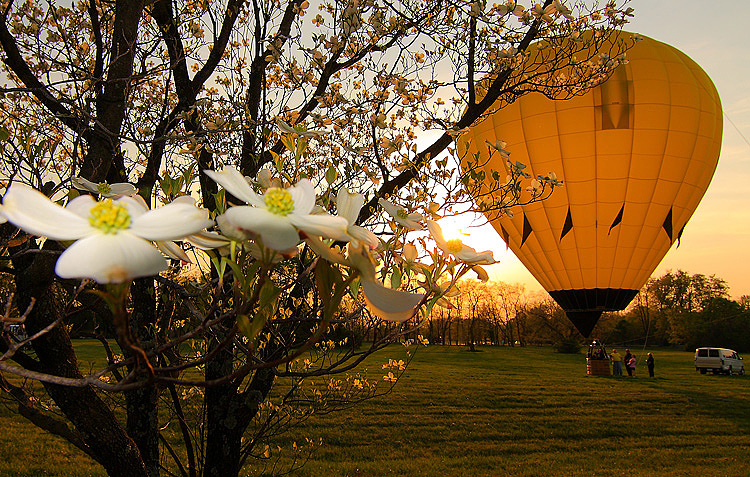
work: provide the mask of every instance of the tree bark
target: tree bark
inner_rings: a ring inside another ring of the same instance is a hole
[[[155,385],[150,385],[146,387],[125,392],[127,418],[126,425],[127,433],[137,445],[147,470],[148,476],[153,477],[159,476],[159,437],[158,406],[158,391]],[[143,278],[134,281],[131,291],[133,311],[130,317],[130,326],[139,341],[139,345],[147,349],[152,347],[149,344],[154,342],[155,337],[152,326],[156,321],[156,313],[155,292],[153,279]]]
[[[242,437],[263,401],[273,386],[275,375],[272,369],[262,369],[255,372],[246,391],[240,393],[235,382],[207,388],[205,394],[206,418],[206,444],[204,470],[204,477],[226,477],[240,475],[242,460]],[[231,353],[225,351],[217,354],[217,358],[206,366],[206,380],[215,379],[231,373],[232,359]]]
[[[127,178],[120,149],[120,134],[128,102],[130,83],[133,77],[133,62],[137,40],[138,27],[144,7],[143,0],[118,0],[115,6],[114,28],[110,48],[110,61],[107,71],[107,77],[101,94],[96,97],[97,122],[93,128],[87,130],[84,135],[88,148],[86,157],[81,167],[81,175],[93,181],[107,180],[123,180]],[[114,170],[109,170],[114,164]]]

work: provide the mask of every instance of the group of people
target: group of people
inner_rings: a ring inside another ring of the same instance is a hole
[[[637,360],[635,355],[628,349],[624,350],[626,351],[625,356],[621,356],[616,349],[613,349],[609,357],[612,364],[612,371],[614,376],[622,376],[623,364],[629,377],[635,377],[635,372]],[[649,377],[654,377],[654,356],[649,352],[646,361],[647,369],[648,367]]]

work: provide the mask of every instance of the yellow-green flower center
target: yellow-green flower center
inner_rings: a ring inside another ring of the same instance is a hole
[[[455,254],[459,252],[460,252],[463,247],[462,241],[459,239],[452,239],[447,241],[447,247],[446,247],[451,253]]]
[[[401,219],[405,220],[408,219],[408,214],[406,210],[404,209],[399,209],[397,212],[397,216]]]
[[[264,199],[267,209],[272,213],[276,215],[285,216],[292,212],[294,209],[294,201],[291,195],[287,190],[279,188],[269,188],[264,195]]]
[[[110,198],[98,203],[90,209],[89,223],[94,227],[106,233],[115,233],[119,230],[129,228],[131,221],[130,215],[125,207],[114,203]]]
[[[111,192],[111,188],[110,185],[105,182],[102,182],[97,185],[97,189],[100,194],[103,195],[109,194]]]

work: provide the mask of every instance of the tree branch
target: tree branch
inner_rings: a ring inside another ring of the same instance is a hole
[[[58,100],[34,74],[20,52],[16,41],[7,28],[7,11],[0,22],[0,43],[5,53],[4,62],[9,68],[38,100],[59,120],[69,128],[76,132],[84,130],[87,126],[85,121],[75,115]]]

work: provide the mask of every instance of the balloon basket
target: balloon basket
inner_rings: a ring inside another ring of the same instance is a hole
[[[610,364],[609,360],[593,359],[587,357],[587,375],[596,376],[610,376],[611,374]]]

